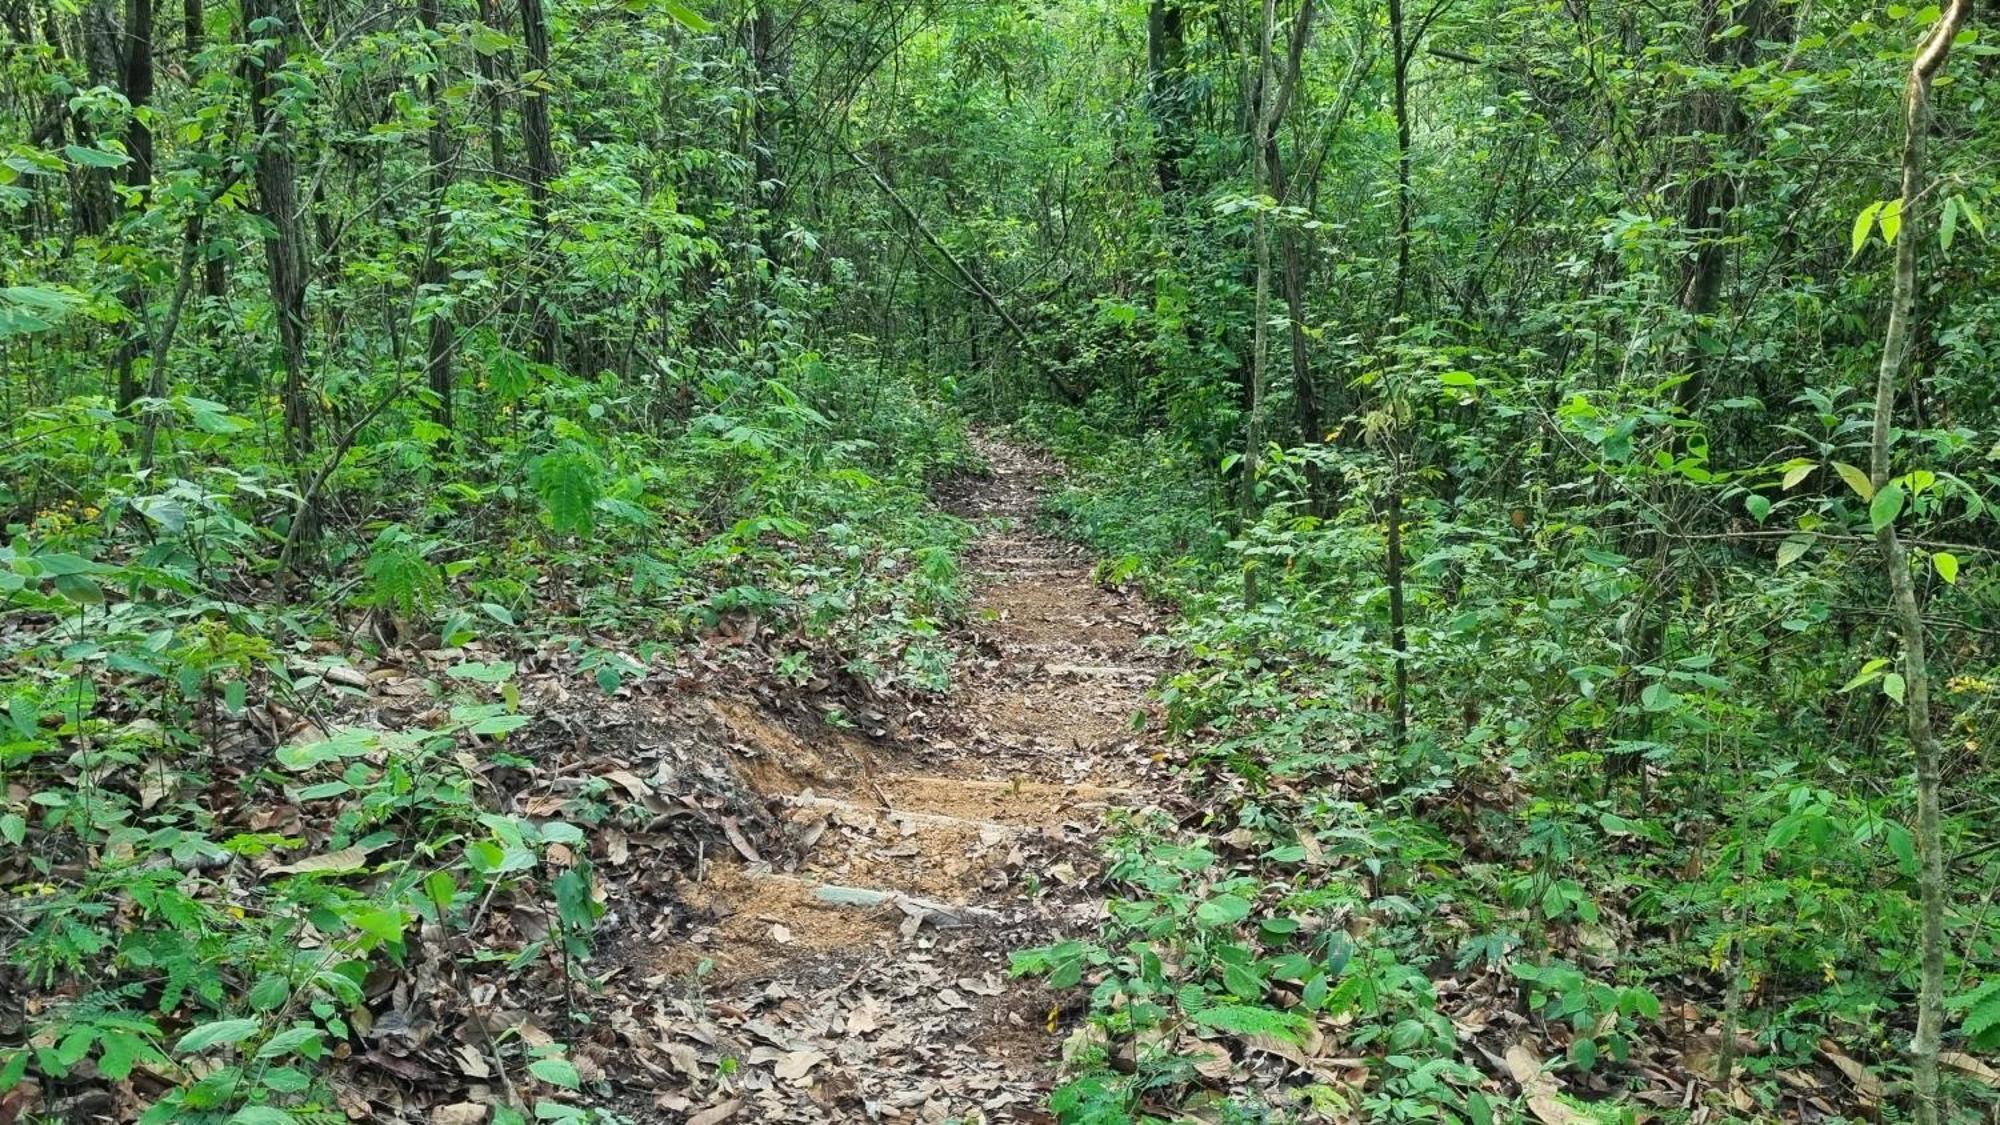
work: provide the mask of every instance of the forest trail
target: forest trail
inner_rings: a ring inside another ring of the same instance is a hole
[[[743,1067],[719,1101],[669,1096],[656,1105],[701,1121],[1048,1121],[1043,1105],[1067,1019],[1039,983],[1007,976],[1009,952],[1093,930],[1103,904],[1091,887],[1106,809],[1148,803],[1145,778],[1161,776],[1144,737],[1133,730],[1159,666],[1142,644],[1161,624],[1141,598],[1097,587],[1081,551],[1031,529],[1036,507],[1060,470],[1008,443],[981,440],[992,475],[966,484],[947,502],[981,529],[964,562],[975,602],[959,641],[953,696],[933,714],[913,715],[892,748],[834,731],[802,737],[730,702],[716,703],[728,725],[758,747],[743,773],[788,820],[801,850],[789,872],[769,862],[709,861],[680,895],[699,921],[687,935],[664,939],[648,972],[657,980],[699,982],[678,1010],[714,1048],[736,1047]]]

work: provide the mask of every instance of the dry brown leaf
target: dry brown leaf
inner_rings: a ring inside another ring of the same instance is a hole
[[[687,1125],[718,1125],[735,1117],[744,1105],[740,1099],[732,1099],[704,1110],[688,1119]]]
[[[1954,1051],[1944,1051],[1939,1053],[1939,1065],[1960,1072],[1990,1087],[2000,1088],[2000,1071],[1971,1055]]]
[[[481,1125],[488,1119],[489,1107],[480,1103],[463,1102],[435,1107],[431,1115],[431,1125]]]
[[[1526,1099],[1527,1105],[1536,1118],[1546,1125],[1591,1125],[1594,1119],[1563,1102],[1554,1094],[1552,1085],[1537,1093],[1530,1094]]]
[[[791,1052],[778,1061],[774,1067],[774,1075],[784,1081],[801,1084],[815,1066],[826,1060],[826,1054],[818,1050],[809,1049]]]
[[[643,780],[627,770],[619,769],[607,772],[601,776],[625,789],[634,799],[642,801],[652,793],[650,786]]]
[[[1518,1042],[1507,1048],[1504,1057],[1511,1077],[1525,1090],[1544,1081],[1542,1062],[1533,1049],[1524,1042]]]
[[[1544,1064],[1531,1046],[1523,1041],[1510,1045],[1505,1054],[1505,1061],[1510,1074],[1522,1089],[1528,1108],[1543,1125],[1582,1125],[1594,1120],[1569,1105],[1557,1096],[1560,1084],[1545,1072]]]
[[[348,847],[333,852],[310,856],[293,863],[275,866],[266,872],[273,875],[292,874],[321,874],[357,871],[366,866],[369,850],[358,847]]]
[[[1201,1077],[1218,1082],[1227,1080],[1233,1071],[1234,1061],[1229,1051],[1223,1045],[1209,1041],[1189,1039],[1181,1043],[1181,1050],[1192,1062],[1193,1068]]]
[[[1846,1054],[1831,1039],[1822,1039],[1818,1045],[1819,1053],[1841,1071],[1862,1098],[1870,1102],[1878,1101],[1884,1096],[1885,1088],[1881,1080],[1864,1065]]]

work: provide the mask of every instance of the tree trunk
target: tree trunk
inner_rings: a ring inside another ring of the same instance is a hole
[[[280,108],[271,104],[276,88],[274,75],[284,62],[296,12],[274,12],[271,0],[243,0],[243,36],[253,49],[248,61],[250,109],[254,130],[260,140],[255,166],[260,212],[273,229],[264,239],[268,286],[279,334],[284,368],[282,399],[288,456],[297,458],[313,446],[313,415],[306,385],[306,306],[307,253],[296,188],[295,162],[287,127]]]
[[[1264,0],[1259,40],[1259,67],[1250,141],[1253,173],[1255,271],[1248,416],[1241,467],[1240,518],[1246,525],[1258,519],[1257,487],[1262,448],[1266,440],[1271,257],[1270,218],[1266,201],[1281,174],[1276,171],[1276,130],[1289,105],[1302,65],[1303,54],[1311,29],[1313,0],[1300,0],[1282,73],[1272,55],[1277,23],[1277,0]],[[1257,599],[1257,576],[1253,567],[1245,567],[1245,600],[1252,603]]]
[[[559,334],[548,286],[548,257],[554,254],[549,222],[549,186],[556,174],[546,87],[550,53],[548,25],[542,0],[519,0],[527,69],[532,76],[522,102],[522,127],[529,191],[536,235],[529,290],[533,305],[536,360],[554,366],[559,353]]]
[[[1154,151],[1155,172],[1168,210],[1176,213],[1183,205],[1183,162],[1189,154],[1190,144],[1185,87],[1185,15],[1180,0],[1151,0],[1148,9],[1148,73],[1147,102],[1155,128]]]
[[[1411,258],[1413,200],[1411,182],[1412,132],[1408,100],[1409,62],[1415,46],[1407,32],[1403,0],[1388,0],[1392,53],[1393,109],[1397,143],[1396,193],[1397,206],[1396,257],[1389,324],[1398,332],[1407,304]],[[1390,599],[1390,643],[1393,666],[1393,687],[1391,705],[1392,743],[1400,749],[1407,737],[1408,717],[1404,565],[1401,528],[1403,500],[1400,450],[1392,432],[1385,442],[1389,476],[1387,494],[1386,575]],[[1393,407],[1387,429],[1394,428]]]
[[[134,111],[125,140],[131,162],[127,167],[127,184],[143,195],[151,185],[154,153],[153,137],[141,110],[150,104],[154,88],[152,45],[154,18],[152,0],[127,0],[121,67],[121,86]],[[139,393],[133,366],[147,344],[144,315],[135,315],[133,327],[121,344],[115,361],[118,374],[118,406],[121,412],[129,410]],[[120,300],[137,314],[145,293],[135,285],[125,290]]]
[[[1917,1125],[1936,1125],[1941,1120],[1939,1066],[1946,970],[1944,922],[1947,892],[1942,851],[1940,747],[1932,724],[1925,628],[1906,551],[1891,518],[1875,532],[1891,590],[1891,605],[1901,638],[1907,732],[1914,758],[1921,907],[1920,988],[1916,1028],[1911,1050],[1914,1100],[1912,1116]],[[1871,483],[1877,496],[1893,486],[1890,438],[1898,389],[1909,375],[1916,314],[1917,247],[1930,235],[1921,222],[1926,185],[1925,146],[1931,125],[1930,90],[1969,11],[1970,0],[1953,0],[1924,38],[1908,76],[1905,94],[1905,134],[1901,152],[1901,232],[1895,244],[1893,292],[1875,393],[1871,450]]]
[[[424,94],[434,120],[427,131],[427,157],[429,164],[429,197],[432,210],[426,243],[420,291],[432,299],[441,299],[447,276],[443,259],[443,230],[448,212],[446,197],[450,184],[448,107],[441,95],[441,58],[423,79]],[[455,333],[451,314],[436,309],[429,315],[426,360],[426,382],[433,399],[431,408],[434,421],[448,429],[453,425],[452,353]],[[444,41],[439,33],[441,0],[419,0],[419,18],[434,51],[440,53]]]

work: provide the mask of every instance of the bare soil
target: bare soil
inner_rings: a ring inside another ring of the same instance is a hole
[[[710,703],[734,754],[734,770],[781,822],[789,854],[765,856],[755,841],[702,857],[674,890],[677,922],[618,948],[624,994],[652,998],[653,1025],[687,1081],[657,1083],[649,1103],[626,1111],[645,1120],[1041,1122],[1064,1016],[1039,984],[1008,977],[1009,952],[1088,930],[1102,907],[1089,886],[1106,809],[1146,803],[1153,756],[1146,691],[1159,669],[1143,642],[1161,623],[1138,596],[1097,586],[1080,551],[1031,529],[1036,508],[1058,470],[1012,445],[986,444],[992,475],[965,488],[953,505],[983,530],[965,562],[977,588],[948,705],[928,707],[885,741],[781,718],[748,698]]]

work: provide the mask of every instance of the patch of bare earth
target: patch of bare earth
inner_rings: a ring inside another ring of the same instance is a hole
[[[655,918],[626,918],[610,949],[612,1009],[600,1053],[635,1119],[669,1121],[1047,1121],[1042,1108],[1060,1042],[1050,993],[1007,975],[1009,951],[1092,930],[1101,905],[1087,889],[1106,808],[1146,803],[1145,692],[1158,673],[1142,642],[1159,624],[1139,598],[1097,587],[1080,552],[1031,530],[1033,514],[1056,469],[1010,446],[988,445],[993,474],[967,489],[954,505],[985,528],[967,560],[977,591],[950,701],[909,717],[885,740],[782,721],[749,698],[710,703],[733,773],[755,791],[779,826],[759,837],[734,836],[684,869],[630,882],[671,882],[672,909]]]

